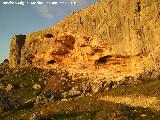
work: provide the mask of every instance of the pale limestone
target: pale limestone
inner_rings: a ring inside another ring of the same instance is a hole
[[[21,55],[17,56],[17,52],[10,52],[10,66],[15,68],[18,64],[22,67],[30,66],[44,68],[60,68],[65,69],[70,72],[73,76],[88,79],[95,79],[93,80],[102,79],[115,81],[122,80],[126,76],[133,76],[138,79],[140,75],[146,76],[150,78],[155,78],[159,76],[160,66],[160,62],[159,58],[160,48],[160,0],[101,0],[101,1],[84,9],[78,11],[73,13],[65,18],[57,24],[47,29],[36,32],[31,33],[27,35],[23,47],[20,51]],[[107,56],[105,63],[97,63],[105,56]],[[18,45],[12,44],[15,46],[11,46],[11,50],[16,47]],[[18,57],[19,64],[13,59]],[[13,42],[15,38],[11,41]]]

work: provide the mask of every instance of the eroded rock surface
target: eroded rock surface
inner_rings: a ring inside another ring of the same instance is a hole
[[[68,70],[70,74],[76,78],[84,78],[96,80],[104,80],[115,81],[122,80],[126,76],[134,76],[141,79],[146,76],[155,78],[159,75],[160,67],[160,59],[159,61],[160,53],[160,0],[101,0],[101,1],[87,8],[78,11],[70,15],[63,20],[57,24],[47,29],[32,33],[26,36],[25,42],[23,42],[23,48],[18,45],[20,44],[13,44],[14,41],[17,41],[17,38],[13,38],[10,55],[10,66],[15,67],[19,65],[23,67],[31,66],[45,68],[60,68]],[[16,48],[15,52],[12,51]],[[143,74],[140,78],[139,76]]]
[[[12,40],[10,46],[10,55],[9,62],[11,67],[16,67],[20,65],[21,55],[21,51],[24,44],[25,43],[26,35],[15,35]]]

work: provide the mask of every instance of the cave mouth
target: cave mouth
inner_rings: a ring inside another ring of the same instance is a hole
[[[55,60],[51,60],[46,63],[48,64],[55,64],[57,62]]]
[[[96,59],[96,63],[101,63],[101,64],[105,63],[111,58],[113,57],[110,55],[106,55],[108,56],[104,56],[100,57],[97,61]]]
[[[55,37],[51,34],[46,34],[45,33],[44,38],[52,38]]]

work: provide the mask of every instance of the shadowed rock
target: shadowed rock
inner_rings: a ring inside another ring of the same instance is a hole
[[[2,112],[8,109],[12,108],[16,108],[21,105],[21,102],[20,101],[13,98],[5,91],[4,90],[0,90],[0,112]]]
[[[9,61],[10,67],[15,67],[20,65],[21,53],[22,48],[25,43],[26,35],[15,35],[12,40],[10,46],[10,57]]]

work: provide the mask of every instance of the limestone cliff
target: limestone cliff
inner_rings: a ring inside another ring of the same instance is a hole
[[[10,51],[9,62],[10,66],[15,67],[19,65],[20,65],[21,54],[21,50],[25,42],[26,36],[27,35],[15,35],[12,40],[10,46]]]
[[[57,24],[47,29],[32,33],[26,36],[25,42],[23,48],[17,50],[21,50],[17,56],[17,52],[12,52],[13,47],[17,49],[16,44],[12,44],[16,46],[11,46],[10,61],[10,66],[14,67],[19,64],[23,67],[31,66],[47,68],[59,68],[67,69],[70,73],[74,74],[78,74],[86,78],[90,77],[94,79],[109,79],[118,80],[122,77],[131,75],[135,76],[138,74],[144,74],[144,73],[148,76],[153,76],[155,77],[159,75],[160,65],[160,19],[160,0],[101,0],[101,1],[84,9],[78,11],[68,16]]]

